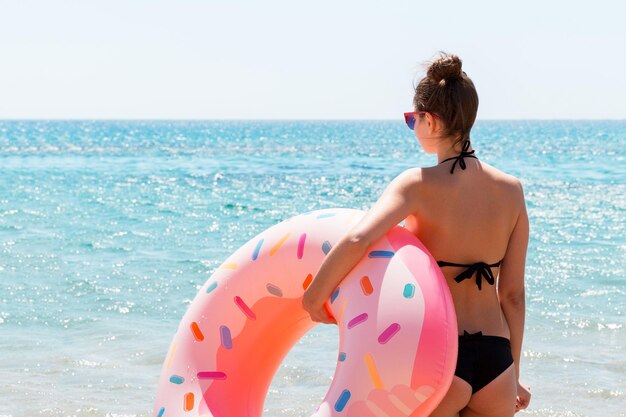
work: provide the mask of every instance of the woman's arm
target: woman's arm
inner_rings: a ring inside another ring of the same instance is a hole
[[[366,253],[370,246],[386,234],[389,230],[415,211],[418,199],[416,188],[421,180],[420,169],[409,169],[397,176],[388,186],[379,199],[357,224],[331,249],[321,266],[314,280],[304,294],[303,306],[311,316],[312,320],[327,323],[337,323],[324,308],[324,304],[338,285]]]
[[[520,374],[520,360],[525,318],[525,293],[524,278],[526,255],[529,237],[529,223],[521,184],[518,184],[521,202],[519,215],[510,237],[500,272],[498,291],[501,306],[510,330],[510,339],[518,382]]]

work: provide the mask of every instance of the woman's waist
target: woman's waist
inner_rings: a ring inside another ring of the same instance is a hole
[[[497,336],[510,339],[510,331],[503,312],[498,302],[496,305],[481,305],[467,306],[463,305],[459,306],[455,305],[455,309],[457,317],[458,331],[458,335],[475,334],[479,332],[483,335]]]
[[[470,345],[476,343],[492,343],[503,345],[510,347],[510,340],[509,336],[494,335],[490,334],[485,334],[481,331],[474,333],[464,331],[464,334],[459,334],[458,338],[459,344]]]

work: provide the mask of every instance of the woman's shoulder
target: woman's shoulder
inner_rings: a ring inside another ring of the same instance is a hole
[[[524,190],[523,192],[522,182],[516,177],[492,166],[482,161],[481,164],[483,171],[490,181],[492,181],[496,188],[500,190],[500,196],[508,200],[520,209],[525,205]]]
[[[485,174],[492,180],[507,187],[517,190],[517,189],[522,190],[521,181],[516,177],[499,169],[494,167],[487,163],[481,161],[481,166]]]
[[[420,181],[422,177],[422,168],[412,167],[413,168],[408,168],[401,172],[396,176],[395,180],[401,181],[405,183],[415,183]]]
[[[388,187],[394,189],[408,198],[414,198],[421,194],[419,190],[424,182],[423,179],[422,168],[414,167],[412,168],[408,168],[401,172],[393,179]]]

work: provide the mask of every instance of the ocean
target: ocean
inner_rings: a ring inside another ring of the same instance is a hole
[[[0,417],[61,416],[151,416],[158,378],[169,344],[191,300],[216,267],[240,246],[271,225],[301,213],[324,208],[345,207],[367,210],[396,175],[410,167],[435,165],[435,156],[425,154],[402,121],[0,121]],[[472,132],[472,143],[480,159],[520,178],[524,186],[531,226],[526,274],[527,313],[521,370],[521,381],[532,388],[531,408],[517,415],[548,417],[626,417],[626,121],[477,121]],[[333,375],[338,350],[338,332],[334,326],[320,325],[305,336],[283,361],[267,396],[264,417],[309,416],[324,397]]]

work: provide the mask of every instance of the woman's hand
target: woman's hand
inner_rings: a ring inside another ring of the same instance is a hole
[[[327,309],[325,304],[325,300],[321,300],[309,291],[306,291],[304,295],[302,304],[305,311],[309,313],[313,321],[328,324],[337,324],[337,322]]]
[[[517,383],[517,395],[515,412],[522,410],[527,408],[529,404],[531,398],[530,387],[525,386],[518,382]]]

